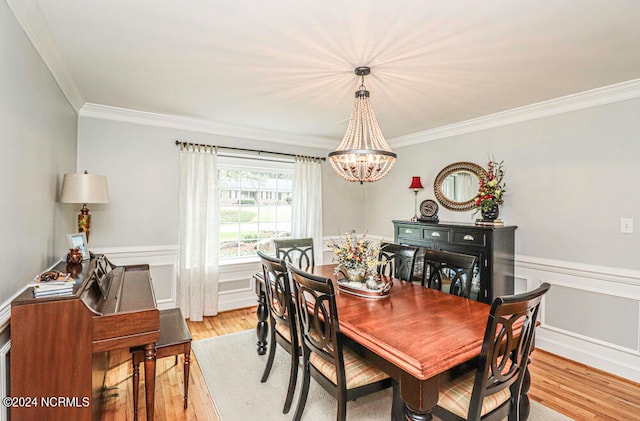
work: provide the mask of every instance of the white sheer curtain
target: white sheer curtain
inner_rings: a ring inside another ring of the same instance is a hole
[[[217,156],[214,148],[194,145],[181,146],[180,155],[179,203],[180,211],[178,294],[178,304],[184,315],[194,321],[201,321],[204,315],[215,315],[218,311],[218,220]]]
[[[302,157],[296,157],[295,164],[295,172],[292,189],[292,238],[313,238],[314,242],[314,258],[316,264],[323,264],[322,253],[323,248],[322,241],[323,232],[322,223],[322,184],[321,161],[318,159]]]

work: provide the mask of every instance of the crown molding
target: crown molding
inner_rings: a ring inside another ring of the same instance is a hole
[[[191,131],[226,136],[292,145],[301,145],[330,150],[335,148],[338,143],[337,140],[328,138],[256,129],[213,122],[202,119],[154,113],[90,103],[85,103],[79,111],[79,116],[145,125]]]
[[[619,83],[529,105],[485,116],[398,137],[388,140],[393,147],[402,147],[474,132],[521,122],[557,115],[564,113],[627,100],[631,99],[640,98],[640,78]]]
[[[320,149],[334,149],[339,142],[335,139],[248,128],[223,124],[200,119],[151,113],[87,103],[74,81],[56,44],[36,0],[6,0],[14,15],[54,78],[73,109],[80,115],[83,110],[85,116],[179,129],[293,145],[308,143]],[[536,119],[640,97],[640,78],[624,82],[590,90],[501,112],[394,138],[387,140],[392,147],[402,147]]]
[[[27,36],[47,67],[71,106],[78,113],[85,101],[73,79],[66,65],[62,55],[53,38],[40,9],[35,1],[27,0],[6,0],[16,19],[25,32]]]

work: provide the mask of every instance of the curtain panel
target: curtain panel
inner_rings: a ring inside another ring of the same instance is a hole
[[[296,157],[295,162],[295,172],[292,189],[292,238],[312,238],[314,242],[314,257],[316,264],[323,264],[323,247],[322,240],[323,236],[322,217],[322,182],[321,161],[317,159],[305,157]]]
[[[218,311],[218,284],[219,280],[218,255],[219,242],[218,235],[218,183],[217,154],[215,148],[187,144],[180,147],[179,214],[180,218],[179,235],[178,304],[184,315],[193,321],[202,321],[204,316],[216,315]]]

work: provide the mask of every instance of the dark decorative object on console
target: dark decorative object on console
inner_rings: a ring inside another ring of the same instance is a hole
[[[453,223],[442,222],[438,223],[416,222],[394,220],[394,243],[411,245],[420,247],[416,261],[416,268],[414,272],[414,280],[422,281],[424,274],[424,254],[426,249],[442,250],[477,256],[478,260],[478,266],[476,272],[479,277],[479,285],[474,285],[471,294],[471,298],[490,304],[495,297],[514,294],[514,254],[515,232],[516,226],[481,226],[473,224]]]
[[[492,221],[499,217],[499,205],[503,205],[504,201],[503,196],[506,191],[505,188],[504,178],[505,172],[503,168],[503,161],[499,162],[492,160],[488,163],[486,180],[481,178],[478,192],[474,199],[476,211],[480,211],[484,221]]]
[[[439,218],[437,214],[439,209],[438,203],[431,199],[427,199],[420,203],[420,211],[421,215],[418,219],[418,221],[427,222],[438,222]]]
[[[498,204],[494,204],[493,206],[487,209],[483,209],[482,208],[481,213],[483,220],[487,221],[487,220],[491,221],[497,219],[499,215],[499,206]]]

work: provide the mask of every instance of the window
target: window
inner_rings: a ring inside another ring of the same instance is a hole
[[[255,251],[260,250],[270,254],[274,252],[271,238],[276,237],[289,237],[291,232],[291,214],[292,188],[294,173],[294,164],[289,162],[277,162],[243,158],[219,157],[218,171],[220,207],[219,222],[220,259],[225,260],[251,256],[255,256]]]

